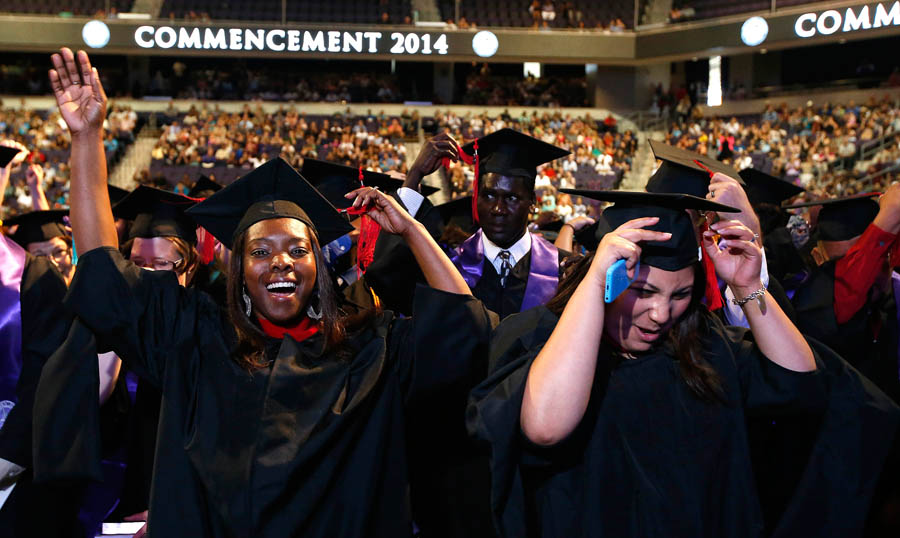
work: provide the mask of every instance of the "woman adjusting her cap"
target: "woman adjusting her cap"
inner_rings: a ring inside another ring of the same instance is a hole
[[[393,200],[372,189],[354,190],[355,206],[365,208],[385,233],[402,234],[432,287],[417,290],[412,318],[396,319],[388,312],[351,317],[340,312],[320,247],[350,230],[347,221],[282,159],[271,160],[186,212],[233,252],[226,313],[202,293],[180,287],[171,271],[146,271],[123,259],[115,248],[117,240],[107,196],[101,134],[106,101],[100,81],[86,54],[65,49],[54,57],[50,78],[63,116],[72,132],[71,220],[80,260],[68,300],[75,313],[96,333],[99,345],[113,350],[141,376],[162,388],[163,399],[148,525],[150,534],[164,536],[413,536],[407,492],[406,410],[427,395],[430,401],[466,398],[458,390],[486,342],[490,324],[485,312],[439,247]]]
[[[577,264],[548,305],[508,319],[495,332],[490,363],[497,366],[493,375],[472,393],[469,430],[492,445],[493,505],[504,536],[760,536],[764,524],[755,492],[745,426],[745,413],[762,406],[823,405],[824,391],[813,351],[775,303],[766,300],[760,280],[760,252],[749,229],[736,221],[720,221],[713,229],[724,238],[718,246],[705,233],[702,246],[712,259],[719,277],[731,287],[750,320],[751,332],[725,327],[702,304],[706,282],[694,226],[686,209],[727,212],[735,209],[688,195],[596,191],[595,198],[616,203],[602,214],[613,230],[605,235],[596,251]],[[606,303],[607,271],[623,259],[630,284],[619,296]]]

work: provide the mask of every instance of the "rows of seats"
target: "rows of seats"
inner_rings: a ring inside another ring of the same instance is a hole
[[[313,1],[287,1],[285,13],[287,21],[302,22],[327,22],[369,24],[379,21],[383,13],[388,13],[390,23],[399,24],[411,13],[410,0],[311,0]],[[165,0],[161,11],[163,15],[171,15],[178,19],[206,13],[211,19],[226,20],[282,20],[282,2],[278,0],[260,0],[252,2],[242,2],[222,0]]]
[[[485,2],[481,0],[462,0],[460,4],[460,18],[465,17],[468,23],[474,23],[478,26],[499,27],[529,27],[533,25],[533,16],[528,10],[529,2],[525,1],[515,2]],[[602,2],[585,0],[571,2],[581,15],[585,28],[594,28],[599,24],[607,27],[612,19],[621,19],[629,29],[634,26],[634,0],[606,0]],[[563,15],[563,6],[568,2],[558,1],[555,5],[555,19],[547,25],[553,28],[572,26]],[[455,0],[438,0],[442,18],[446,20],[455,18],[456,11]]]
[[[98,12],[106,9],[107,0],[0,0],[0,13],[16,13],[49,14],[71,13],[77,15],[93,15]],[[130,12],[134,0],[110,0],[109,4],[111,8],[115,8],[118,12]]]
[[[753,0],[749,1],[741,0],[674,0],[673,7],[680,10],[690,8],[694,10],[694,15],[684,19],[708,19],[758,11],[765,11],[771,8],[772,3],[767,0]],[[778,0],[776,8],[780,9],[805,4],[816,3],[811,0]]]

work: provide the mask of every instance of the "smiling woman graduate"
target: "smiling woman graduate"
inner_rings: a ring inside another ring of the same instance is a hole
[[[602,214],[613,230],[605,235],[596,251],[579,262],[547,305],[509,318],[498,327],[492,341],[492,363],[498,364],[494,374],[474,391],[469,410],[470,430],[492,446],[492,506],[503,536],[638,537],[763,536],[763,520],[755,493],[745,427],[745,414],[760,408],[821,408],[826,393],[813,351],[774,301],[768,300],[760,280],[761,254],[749,229],[733,219],[720,221],[712,229],[724,238],[719,248],[705,232],[702,243],[717,272],[738,297],[750,323],[750,331],[724,326],[702,305],[706,280],[695,229],[686,209],[734,213],[736,209],[689,195],[598,191],[593,197],[616,203]],[[622,258],[635,279],[611,304],[603,300],[607,270]]]
[[[72,309],[96,333],[100,349],[112,349],[133,368],[162,388],[163,398],[148,527],[152,536],[279,537],[400,537],[413,535],[407,491],[406,411],[424,396],[444,392],[450,398],[466,396],[455,391],[485,344],[490,326],[485,312],[433,239],[391,199],[368,187],[351,193],[356,207],[366,208],[384,232],[402,234],[432,287],[417,290],[413,318],[400,320],[385,312],[350,320],[339,312],[322,259],[320,246],[349,231],[349,223],[284,160],[270,161],[192,208],[188,213],[233,252],[227,313],[204,294],[179,286],[173,272],[142,270],[120,256],[105,187],[106,174],[101,134],[106,102],[96,69],[92,69],[86,54],[65,49],[54,57],[50,79],[63,116],[73,134],[71,216],[75,240],[81,259],[67,300]]]

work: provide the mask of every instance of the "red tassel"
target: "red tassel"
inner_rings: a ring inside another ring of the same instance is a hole
[[[457,145],[457,152],[460,159],[465,163],[470,165],[474,164],[474,175],[472,205],[472,217],[476,225],[479,224],[479,220],[477,210],[478,186],[479,182],[479,166],[480,160],[478,150],[478,138],[473,141],[474,152],[474,156],[469,155],[463,151]],[[444,168],[449,169],[450,163],[450,158],[445,158],[441,161]]]
[[[198,226],[197,233],[198,240],[197,247],[201,263],[208,266],[215,258],[215,249],[217,241],[214,236],[205,229]]]
[[[380,230],[380,225],[373,219],[367,215],[372,206],[356,208],[349,208],[345,211],[348,215],[361,217],[360,232],[357,245],[357,276],[361,277],[374,260],[374,253],[375,247]],[[360,164],[358,176],[361,186],[364,186],[364,175],[362,166]]]
[[[701,244],[701,262],[704,268],[706,275],[705,295],[707,308],[711,311],[717,310],[724,307],[719,287],[714,264]],[[700,227],[700,234],[702,238],[704,232],[709,229],[708,224],[704,222]]]

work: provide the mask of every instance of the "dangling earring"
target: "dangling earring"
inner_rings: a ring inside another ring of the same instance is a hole
[[[250,317],[252,311],[252,307],[251,300],[246,291],[246,287],[242,287],[242,297],[245,304],[245,313],[248,318]]]
[[[319,302],[319,298],[318,293],[315,293],[310,299],[307,309],[307,316],[312,319],[316,320],[320,320],[323,315],[320,304],[320,309],[317,313],[313,305],[313,301]]]

